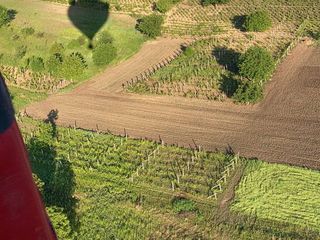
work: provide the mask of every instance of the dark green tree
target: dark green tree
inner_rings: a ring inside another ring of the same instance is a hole
[[[262,82],[267,80],[270,76],[274,69],[275,65],[272,55],[265,49],[260,47],[255,46],[250,48],[245,52],[245,53],[240,56],[238,66],[240,75],[252,81],[258,81]]]
[[[266,11],[257,11],[245,17],[243,27],[246,31],[261,32],[265,31],[271,27],[272,27],[272,21],[269,15]]]
[[[106,65],[107,64],[111,62],[117,55],[117,51],[115,47],[110,43],[107,43],[103,44],[99,44],[93,51],[93,56],[92,54],[94,64],[98,66]]]
[[[42,72],[44,69],[44,62],[42,58],[40,57],[32,56],[32,57],[28,59],[28,65],[31,70],[35,72]]]
[[[83,73],[87,66],[84,58],[81,53],[77,52],[76,52],[66,56],[63,60],[63,62],[60,71],[61,76],[65,77],[67,79],[71,79],[75,78],[79,76]]]
[[[46,68],[50,74],[54,75],[55,76],[59,76],[61,67],[63,62],[63,56],[61,54],[57,53],[51,55],[47,60],[45,64]]]
[[[161,31],[162,25],[164,21],[162,16],[155,14],[151,14],[153,15],[146,16],[139,20],[137,25],[137,29],[146,35],[153,38],[157,38],[156,37],[161,35]]]

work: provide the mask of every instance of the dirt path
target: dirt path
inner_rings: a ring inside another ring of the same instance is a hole
[[[146,54],[142,51],[132,59],[108,70],[102,75],[71,93],[52,96],[45,101],[31,105],[27,109],[28,114],[38,118],[45,118],[51,109],[59,109],[59,124],[67,126],[75,124],[79,127],[87,129],[97,129],[118,134],[126,133],[133,137],[140,138],[161,139],[168,143],[177,143],[184,146],[200,145],[208,150],[218,149],[223,150],[230,147],[235,151],[247,157],[255,157],[269,161],[287,163],[316,168],[320,168],[320,97],[319,93],[320,85],[320,50],[301,44],[295,48],[290,56],[281,64],[267,90],[266,98],[261,104],[254,106],[240,106],[229,103],[223,103],[173,97],[130,95],[132,94],[117,93],[122,82],[126,80],[128,71],[128,76],[136,72],[136,68],[129,71],[127,66],[137,66],[137,72],[140,66],[146,66],[155,59],[155,55],[161,52],[156,46],[151,47],[153,54]]]

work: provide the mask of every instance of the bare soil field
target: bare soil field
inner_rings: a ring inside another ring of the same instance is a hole
[[[201,100],[162,96],[144,96],[121,93],[121,84],[131,79],[133,75],[162,58],[166,51],[172,45],[179,44],[176,40],[170,41],[166,44],[159,42],[150,47],[146,46],[150,52],[146,54],[143,49],[131,59],[107,70],[101,75],[81,86],[70,93],[53,95],[46,100],[27,107],[26,112],[36,118],[45,119],[50,110],[58,108],[59,114],[58,124],[65,126],[76,126],[80,128],[104,131],[110,131],[115,134],[128,135],[135,138],[147,138],[157,140],[161,139],[166,143],[194,147],[198,145],[207,150],[232,150],[244,156],[275,162],[285,163],[316,168],[320,168],[320,97],[319,93],[320,83],[320,49],[308,46],[302,43],[298,45],[279,67],[266,90],[266,96],[262,103],[252,106],[242,106],[227,102],[212,102]]]

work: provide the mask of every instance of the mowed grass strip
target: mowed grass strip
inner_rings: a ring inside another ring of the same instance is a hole
[[[236,192],[236,196],[233,204],[230,210],[243,213],[247,215],[252,215],[262,219],[274,220],[304,227],[318,231],[320,230],[320,172],[313,170],[276,164],[272,164],[259,161],[249,161],[243,177]]]

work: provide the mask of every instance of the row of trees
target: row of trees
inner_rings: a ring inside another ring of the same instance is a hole
[[[65,46],[61,43],[55,42],[49,50],[49,57],[45,58],[38,56],[32,56],[26,59],[26,63],[25,66],[34,72],[47,72],[56,77],[68,79],[73,79],[78,77],[83,74],[87,66],[87,61],[81,53],[77,51],[67,53]],[[96,66],[102,66],[110,63],[117,55],[117,51],[113,44],[113,38],[108,32],[104,31],[98,35],[93,44],[94,48],[92,52],[92,56],[93,62]],[[15,58],[22,59],[26,55],[27,51],[27,46],[18,46],[15,51]],[[81,46],[80,45],[79,41],[82,41],[82,37],[76,40],[69,43],[68,48],[72,47],[76,49]]]

